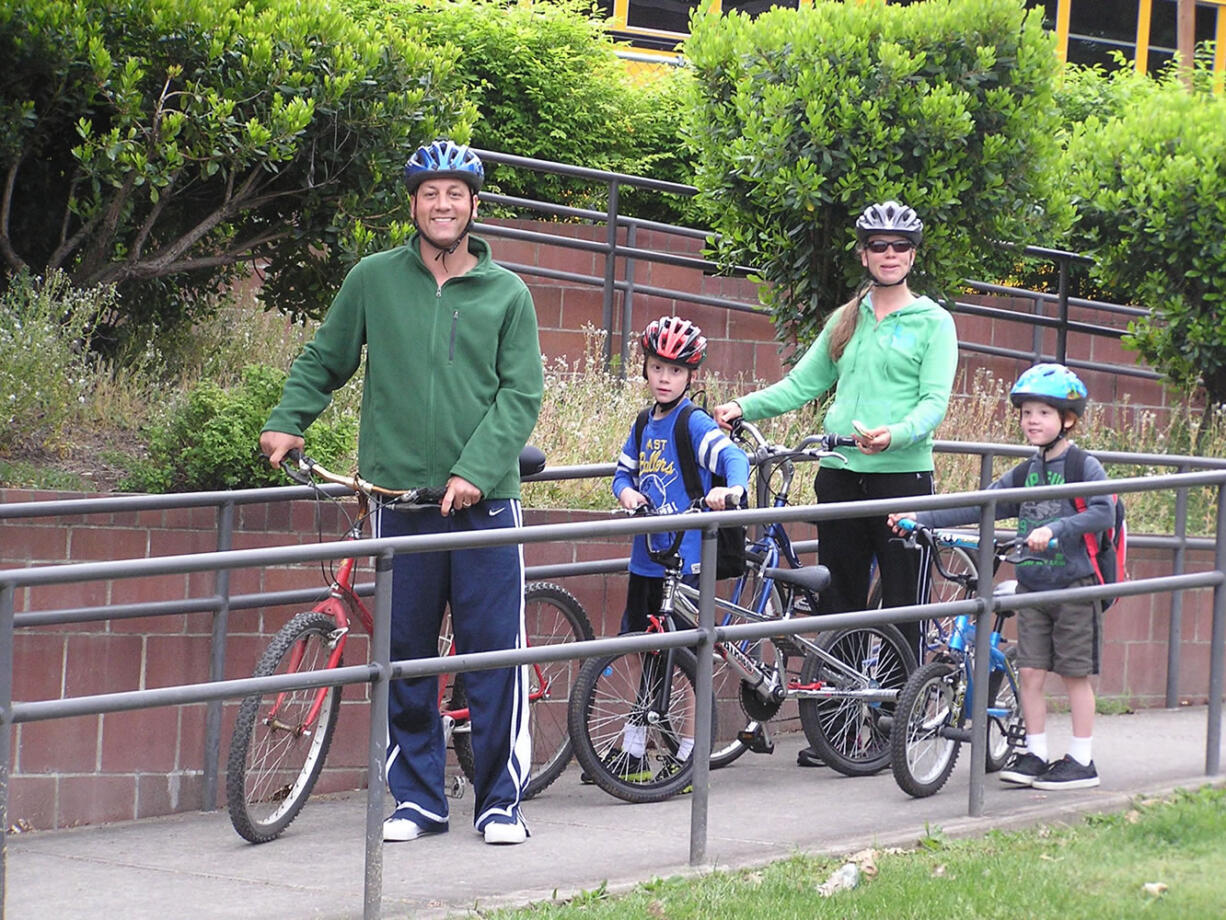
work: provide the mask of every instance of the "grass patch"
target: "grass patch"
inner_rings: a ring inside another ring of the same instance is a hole
[[[973,917],[979,920],[1067,920],[1072,917],[1127,920],[1148,916],[1197,920],[1221,917],[1221,879],[1226,871],[1226,789],[1207,786],[1195,791],[1180,791],[1167,798],[1139,800],[1124,813],[1092,816],[1076,824],[1054,824],[1016,832],[994,831],[979,839],[950,840],[931,831],[915,849],[877,852],[858,887],[823,898],[817,889],[845,860],[799,856],[761,868],[686,878],[657,879],[614,898],[602,887],[565,902],[481,914],[485,917],[512,920],[516,918],[686,918],[766,916],[783,920],[924,920],[935,917]]]

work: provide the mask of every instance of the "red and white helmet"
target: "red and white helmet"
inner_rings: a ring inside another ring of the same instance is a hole
[[[698,326],[677,316],[664,316],[649,323],[641,336],[641,343],[645,356],[652,356],[667,362],[692,369],[699,367],[705,359],[707,341]]]

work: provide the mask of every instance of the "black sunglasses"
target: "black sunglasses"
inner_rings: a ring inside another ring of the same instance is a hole
[[[890,241],[882,240],[874,240],[865,244],[865,248],[874,253],[879,254],[884,253],[891,248],[897,253],[905,253],[910,251],[916,246],[911,240],[894,240]]]

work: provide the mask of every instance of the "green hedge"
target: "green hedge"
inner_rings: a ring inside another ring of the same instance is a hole
[[[1016,0],[936,0],[908,6],[817,1],[811,8],[769,11],[755,20],[741,14],[695,15],[685,50],[696,71],[688,129],[697,152],[697,182],[710,225],[722,235],[717,254],[724,264],[761,265],[764,298],[784,335],[806,342],[815,336],[824,317],[847,297],[863,272],[853,251],[855,215],[869,203],[893,197],[915,207],[926,223],[926,238],[917,263],[916,284],[937,294],[961,280],[1010,265],[991,245],[996,241],[1027,242],[1068,216],[1051,186],[1057,125],[1051,90],[1057,67],[1053,37],[1041,29],[1042,10],[1027,13]]]

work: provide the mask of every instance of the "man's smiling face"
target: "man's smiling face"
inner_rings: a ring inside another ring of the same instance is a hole
[[[456,242],[468,228],[469,222],[476,217],[477,201],[468,184],[458,178],[440,178],[423,181],[412,197],[412,217],[432,243],[441,248],[447,248]]]

